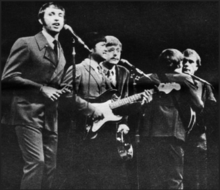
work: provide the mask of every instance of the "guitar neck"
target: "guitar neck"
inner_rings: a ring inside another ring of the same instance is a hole
[[[114,102],[113,102],[109,105],[111,109],[113,109],[129,104],[137,101],[141,99],[142,95],[144,92],[143,92],[141,93],[140,93],[130,96],[126,98],[121,99]],[[151,89],[151,93],[155,92],[153,91],[155,90]]]

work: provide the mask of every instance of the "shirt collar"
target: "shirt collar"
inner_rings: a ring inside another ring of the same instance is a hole
[[[56,40],[58,41],[58,36],[57,34],[55,38],[54,38],[43,28],[42,32],[49,44],[52,48],[53,49],[54,48],[54,44],[53,41]]]
[[[114,75],[115,73],[115,64],[111,69],[107,69],[103,64],[103,63],[104,62],[100,63],[100,65],[104,74],[107,74],[108,71]]]

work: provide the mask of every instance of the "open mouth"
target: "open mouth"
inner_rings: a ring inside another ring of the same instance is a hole
[[[53,24],[54,27],[59,27],[61,25],[58,23]]]
[[[183,68],[183,72],[188,73],[190,72],[190,70],[186,68]]]

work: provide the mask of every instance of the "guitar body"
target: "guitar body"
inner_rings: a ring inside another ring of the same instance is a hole
[[[93,102],[93,105],[99,109],[104,113],[104,118],[100,120],[93,121],[91,125],[91,131],[93,132],[97,132],[106,122],[111,121],[118,121],[122,119],[122,116],[113,115],[115,114],[113,112],[109,105],[112,101],[113,98],[114,100],[114,95],[116,95],[118,91],[116,90],[107,90],[94,100],[93,100],[89,102]]]
[[[107,102],[99,104],[92,104],[97,107],[101,110],[102,110],[104,114],[104,118],[101,120],[97,120],[93,122],[92,128],[92,132],[95,132],[100,129],[101,126],[105,123],[109,121],[118,121],[122,119],[122,116],[118,116],[113,113],[111,108],[109,106],[111,102],[111,100],[108,100]]]

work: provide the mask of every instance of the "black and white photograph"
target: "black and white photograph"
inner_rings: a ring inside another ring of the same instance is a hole
[[[1,7],[1,189],[121,189],[144,190],[153,189],[210,190],[219,189],[219,38],[219,1],[87,1],[2,1]]]

